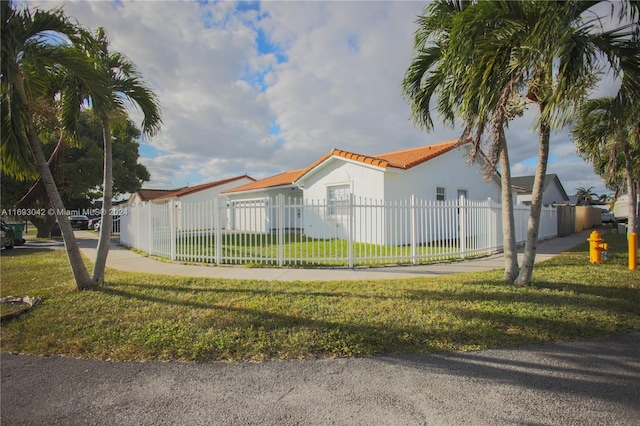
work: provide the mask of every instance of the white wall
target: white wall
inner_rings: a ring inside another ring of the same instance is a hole
[[[212,200],[218,197],[220,193],[255,181],[245,176],[242,178],[199,191],[185,195],[179,197],[179,200],[185,202],[196,202],[201,201]]]
[[[351,184],[352,193],[357,197],[376,199],[384,199],[384,171],[379,168],[374,168],[361,163],[357,163],[344,159],[331,158],[324,164],[316,168],[309,176],[304,178],[301,182],[304,187],[304,198],[311,200],[327,200],[328,194],[328,187],[332,185]]]
[[[385,171],[376,167],[343,159],[333,158],[321,165],[311,174],[303,180],[305,200],[327,200],[328,188],[333,185],[350,184],[355,207],[351,224],[347,215],[331,215],[328,208],[305,212],[305,234],[317,238],[346,238],[347,232],[352,232],[352,238],[377,244],[397,243],[398,239],[407,240],[407,236],[399,237],[395,229],[410,220],[407,208],[403,216],[387,216],[384,207],[378,210],[360,209],[357,206],[364,201],[368,203],[372,200],[382,203],[407,203],[413,194],[419,201],[436,201],[436,187],[445,187],[446,201],[456,201],[458,197],[458,190],[466,190],[468,200],[484,201],[490,198],[499,204],[501,197],[500,182],[495,178],[485,182],[479,160],[470,167],[466,166],[466,148],[458,148],[406,171],[390,168]],[[360,223],[380,223],[379,228],[375,234],[369,232],[365,235],[357,236]]]
[[[309,202],[315,202],[324,206],[315,208],[306,208],[304,215],[304,232],[308,237],[323,239],[347,239],[348,233],[353,232],[354,223],[348,214],[332,214],[332,209],[326,206],[329,202],[328,196],[329,188],[336,185],[349,185],[356,203],[361,199],[384,200],[384,184],[385,174],[382,169],[344,159],[330,158],[323,164],[314,169],[312,173],[305,177],[301,182],[304,188],[304,198]],[[365,218],[360,218],[356,210],[355,222],[365,221]]]
[[[253,232],[273,232],[281,227],[288,230],[301,229],[303,220],[303,208],[298,210],[296,206],[302,203],[303,190],[296,188],[275,188],[255,191],[225,194],[221,197],[222,203],[227,202],[231,207],[226,227],[230,230]],[[280,217],[274,212],[280,197],[284,197],[284,204],[289,206],[286,213]],[[259,206],[264,206],[261,214]]]
[[[446,201],[456,200],[458,190],[467,190],[467,200],[483,201],[489,198],[496,202],[501,202],[501,193],[499,180],[495,178],[485,182],[479,160],[475,162],[471,167],[467,167],[466,148],[462,147],[445,153],[438,157],[405,171],[397,173],[387,172],[385,183],[385,197],[386,201],[395,200],[403,200],[409,198],[412,194],[422,200],[436,200],[436,187],[445,187]]]
[[[569,200],[565,199],[562,193],[555,182],[551,182],[544,192],[543,195],[543,204],[548,205],[556,203],[564,203]]]
[[[569,200],[565,198],[564,199],[564,195],[555,182],[551,182],[548,186],[543,193],[543,205],[550,205],[555,203],[560,204],[565,203]],[[517,195],[517,204],[530,204],[532,199],[532,193],[521,193]]]

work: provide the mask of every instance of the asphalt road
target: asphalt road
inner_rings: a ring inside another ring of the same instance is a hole
[[[473,352],[414,356],[386,356],[367,358],[229,364],[145,363],[115,363],[57,357],[42,357],[1,354],[1,424],[7,425],[360,425],[640,425],[640,333],[634,332],[596,340]]]

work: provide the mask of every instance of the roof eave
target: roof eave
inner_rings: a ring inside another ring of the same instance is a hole
[[[280,189],[301,189],[298,185],[294,183],[290,184],[280,185],[243,190],[230,190],[222,192],[220,195],[227,196],[231,196],[237,194],[251,194],[273,190]]]
[[[331,162],[336,161],[341,161],[366,167],[383,172],[389,169],[392,166],[383,167],[372,164],[354,160],[337,155],[332,155],[325,159],[303,174],[294,181],[294,184],[300,185],[307,179],[316,173],[324,167]]]

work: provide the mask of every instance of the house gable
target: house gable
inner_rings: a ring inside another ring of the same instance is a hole
[[[548,204],[559,203],[563,204],[569,202],[569,198],[556,174],[546,174],[543,189],[543,204]],[[518,177],[512,177],[512,185],[524,189],[518,193],[517,202],[526,204],[531,202],[533,187],[535,176],[522,176]]]
[[[159,189],[141,189],[129,197],[128,204],[132,205],[137,204],[143,203],[154,200],[176,191],[175,189],[171,190]]]

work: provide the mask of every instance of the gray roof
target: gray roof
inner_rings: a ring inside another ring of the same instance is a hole
[[[530,176],[511,177],[511,181],[512,185],[521,187],[525,189],[525,192],[531,193],[532,192],[534,180],[535,176]],[[569,199],[557,175],[555,174],[546,174],[543,189],[544,191],[552,183],[550,182],[555,182],[563,195],[565,200]]]

